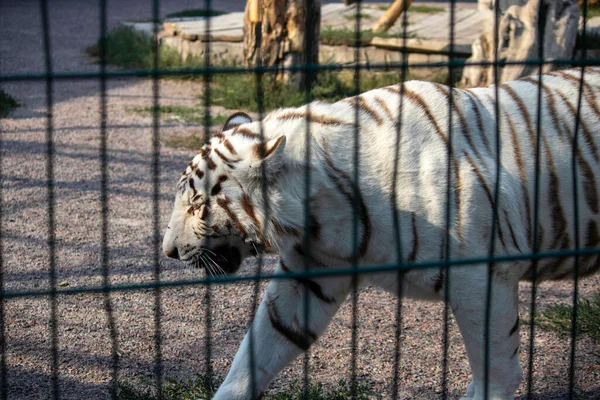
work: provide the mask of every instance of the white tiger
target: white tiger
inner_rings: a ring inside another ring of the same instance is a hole
[[[349,267],[355,257],[359,266],[398,263],[393,216],[397,217],[403,262],[439,261],[445,258],[449,88],[438,84],[415,81],[374,90],[329,105],[318,101],[299,108],[280,109],[269,114],[262,122],[252,122],[246,114],[236,113],[190,163],[179,182],[174,208],[164,239],[164,253],[190,266],[206,267],[210,273],[234,273],[245,258],[261,247],[278,252],[281,259],[277,272],[304,271],[306,256],[314,269]],[[600,68],[587,67],[585,72],[576,157],[577,187],[573,188],[572,156],[581,69],[556,72],[507,83],[499,86],[501,161],[498,219],[495,232],[496,255],[512,255],[532,252],[533,244],[537,102],[538,90],[542,90],[538,240],[540,252],[575,248],[573,189],[578,193],[580,247],[599,246],[600,120]],[[277,373],[311,345],[321,335],[352,289],[350,275],[323,278],[271,280],[254,319],[255,372],[250,374],[248,333],[243,341],[226,378],[214,399],[257,399]],[[470,90],[453,89],[451,182],[449,252],[452,259],[483,257],[489,255],[496,169],[494,88],[479,88]],[[445,288],[444,268],[414,269],[402,275],[402,291],[407,296],[440,300],[448,289],[449,302],[464,340],[473,376],[464,399],[484,399],[484,337],[488,265],[451,266],[449,288]],[[511,399],[520,383],[517,293],[519,280],[532,277],[531,261],[515,261],[494,264],[490,328],[489,399]],[[538,280],[571,278],[573,274],[572,256],[541,259],[538,265]],[[399,282],[395,272],[359,276],[359,285],[377,285],[397,295]],[[580,256],[580,275],[592,274],[600,269],[600,254]],[[310,168],[309,209],[305,215],[305,167]],[[358,214],[357,249],[353,250],[353,210]],[[310,296],[310,321],[304,322],[305,292]],[[358,150],[358,187],[354,186],[355,145]],[[310,241],[310,255],[303,244],[305,232]],[[265,221],[265,188],[267,193],[269,219]],[[308,166],[306,144],[310,146]],[[353,140],[358,128],[358,144]]]

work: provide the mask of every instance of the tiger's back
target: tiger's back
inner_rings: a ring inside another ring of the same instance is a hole
[[[395,262],[396,255],[383,249],[393,248],[395,236],[391,198],[395,194],[398,223],[403,237],[402,252],[411,261],[428,261],[444,258],[448,165],[451,179],[450,201],[451,257],[484,257],[489,255],[497,164],[495,87],[451,91],[441,84],[412,81],[404,84],[378,89],[332,104],[314,103],[308,108],[278,110],[267,117],[267,130],[289,131],[288,140],[295,148],[298,163],[305,155],[304,137],[306,129],[303,119],[311,119],[310,134],[314,137],[313,152],[326,154],[332,165],[341,166],[348,180],[354,178],[354,164],[358,162],[358,185],[369,216],[362,216],[359,237],[370,235],[368,247],[372,254],[363,263]],[[544,75],[540,84],[537,76],[499,85],[500,177],[498,199],[498,222],[495,228],[495,254],[500,255],[575,249],[575,199],[577,199],[579,240],[580,248],[597,246],[600,241],[597,227],[600,223],[598,193],[600,185],[599,164],[600,68],[586,68],[576,152],[573,145],[581,69],[559,71]],[[538,264],[538,279],[558,279],[572,277],[573,256],[541,260]],[[580,256],[579,272],[584,275],[599,271],[600,256]],[[541,93],[538,202],[536,206],[536,162],[539,89]],[[352,232],[340,233],[332,230],[331,235],[345,235],[341,242],[352,243]],[[521,271],[521,278],[528,279],[532,273],[532,265]],[[573,179],[573,155],[575,159],[577,188]],[[355,210],[349,205],[345,211],[350,219]],[[415,249],[413,236],[423,238]],[[268,128],[275,120],[280,129]]]

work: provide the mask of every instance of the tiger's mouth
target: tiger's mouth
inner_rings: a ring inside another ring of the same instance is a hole
[[[235,273],[240,268],[242,261],[242,256],[239,250],[235,247],[228,245],[222,245],[217,247],[213,251],[214,255],[213,258],[215,262],[219,265],[220,269],[227,275]]]

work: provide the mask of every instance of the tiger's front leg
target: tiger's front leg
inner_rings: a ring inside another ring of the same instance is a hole
[[[349,277],[336,277],[332,278],[309,279],[303,278],[270,281],[249,332],[245,336],[235,357],[227,377],[214,396],[214,400],[251,400],[259,397],[265,390],[275,375],[303,352],[307,350],[325,330],[331,320],[347,296],[351,288],[351,281]],[[308,330],[305,321],[306,294],[308,294],[309,319]],[[254,354],[254,374],[251,373],[251,351]],[[283,273],[289,268],[279,265],[276,272]],[[250,338],[252,332],[253,345],[251,350]],[[254,389],[252,383],[252,376],[254,380]]]

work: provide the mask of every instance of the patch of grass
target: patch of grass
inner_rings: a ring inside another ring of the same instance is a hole
[[[303,398],[307,400],[345,400],[351,397],[351,386],[341,379],[336,386],[326,389],[320,383],[309,385],[307,396],[304,398],[304,386],[302,382],[294,381],[286,391],[271,394],[267,393],[263,398],[271,400],[295,400]],[[185,381],[167,378],[162,390],[162,400],[207,400],[212,398],[217,388],[215,381],[208,379],[203,375],[199,375],[197,379]],[[122,381],[118,383],[117,396],[118,400],[159,400],[151,383],[142,379],[141,385],[135,385]],[[372,391],[367,384],[358,382],[356,388],[355,400],[367,400]]]
[[[600,341],[600,290],[593,295],[592,301],[585,299],[580,299],[578,303],[577,318],[577,335],[587,335],[596,341]],[[571,333],[573,306],[566,304],[558,304],[541,313],[536,319],[536,323],[543,329],[555,332],[562,337],[569,337]]]
[[[356,20],[360,16],[361,19],[371,19],[373,18],[372,15],[365,13],[355,13],[353,14],[345,14],[343,17],[348,20]]]
[[[225,11],[210,9],[199,8],[197,9],[188,9],[173,13],[167,15],[166,18],[174,18],[195,17],[209,17],[222,15],[227,13]]]
[[[10,95],[4,91],[5,90],[0,89],[0,118],[4,118],[15,108],[19,107],[19,103]]]
[[[219,105],[229,109],[242,109],[248,111],[259,111],[259,105],[258,88],[255,74],[250,73],[229,73],[225,74],[216,74],[212,76],[211,93],[211,105]],[[265,110],[270,110],[281,107],[288,106],[298,106],[304,103],[305,96],[303,92],[298,90],[291,85],[287,85],[277,79],[273,72],[263,75],[261,82],[262,94],[262,103]]]
[[[310,384],[306,397],[304,394],[304,386],[302,382],[295,381],[290,386],[288,391],[265,396],[267,399],[276,400],[295,400],[299,399],[314,400],[346,400],[352,398],[352,393],[351,386],[343,380],[339,380],[338,384],[326,390],[323,387],[322,383]],[[372,392],[367,384],[358,382],[356,386],[356,394],[354,399],[359,400],[367,400]]]
[[[428,13],[437,13],[445,11],[445,8],[439,7],[435,7],[424,5],[411,5],[408,10],[409,12]]]
[[[211,126],[224,124],[228,117],[219,113],[220,114],[214,115],[210,114],[208,123],[206,123],[204,110],[199,107],[193,107],[174,105],[160,105],[157,110],[159,114],[169,116],[175,116],[180,118],[186,122],[193,122]],[[152,114],[155,110],[154,106],[147,106],[149,107],[137,108],[133,108],[132,111],[147,114]]]
[[[211,104],[223,106],[228,109],[240,109],[257,112],[258,106],[256,77],[252,74],[246,73],[244,74],[218,74],[213,77]],[[344,71],[322,71],[317,74],[316,81],[312,89],[313,99],[332,103],[347,97],[357,94],[353,71],[346,70]],[[297,107],[306,103],[305,93],[276,79],[273,74],[265,74],[262,80],[263,101],[264,111],[270,111],[277,108],[286,107]],[[375,71],[361,70],[360,75],[358,93],[399,83],[402,77],[401,71]],[[405,80],[409,80],[418,78],[440,83],[447,83],[447,69],[441,68],[427,71],[418,70],[419,76],[409,70]]]
[[[100,38],[95,45],[88,46],[84,51],[92,57],[100,57],[101,47],[104,41],[106,44],[106,63],[116,65],[128,69],[150,69],[154,67],[154,50],[155,44],[153,39],[146,34],[136,31],[132,27],[124,26],[120,26],[109,32],[105,38]],[[184,63],[176,49],[168,46],[159,46],[158,69],[175,69],[186,68],[197,65],[197,60],[190,56]]]
[[[587,3],[587,18],[590,18],[600,16],[600,1],[598,0],[588,0]],[[579,0],[579,4],[581,11],[581,16],[583,17],[584,4],[583,0]]]
[[[217,386],[214,380],[210,379],[203,375],[198,375],[197,379],[193,379],[186,381],[169,378],[165,378],[165,383],[162,388],[162,393],[161,400],[210,400],[216,391]],[[120,400],[159,400],[152,382],[150,382],[146,379],[142,378],[139,385],[134,385],[124,381],[117,382],[117,398]]]
[[[257,84],[255,76],[251,74],[244,74],[224,74],[214,76],[211,88],[212,96],[211,101],[213,105],[219,105],[229,109],[241,109],[258,112]],[[315,99],[329,102],[333,102],[356,94],[353,71],[322,71],[317,74],[316,82],[311,90]],[[265,112],[282,107],[297,107],[303,105],[306,101],[304,93],[276,79],[274,75],[267,74],[263,77],[261,87],[263,91],[263,96],[262,100]],[[385,72],[372,72],[363,70],[360,75],[359,86],[360,93],[373,89],[398,83],[401,79],[401,71]]]
[[[211,105],[218,105],[235,110],[258,111],[259,98],[256,77],[253,73],[216,73],[211,76]],[[151,39],[128,28],[121,27],[110,32],[106,39],[108,63],[127,68],[151,69],[153,65],[153,48]],[[291,85],[287,85],[273,73],[264,73],[261,81],[263,110],[268,111],[282,107],[295,107],[305,103],[305,94]],[[353,71],[323,71],[318,73],[312,92],[315,99],[331,102],[356,94]],[[398,83],[401,79],[401,71],[375,71],[361,70],[359,92]],[[174,48],[160,46],[159,51],[159,68],[172,69],[202,67],[202,59],[189,57],[184,63]],[[203,112],[174,106],[161,106],[160,113],[178,115],[186,120],[203,123]],[[421,78],[438,82],[445,82],[447,75],[435,73],[431,78],[425,76]],[[187,75],[178,75],[177,79],[194,79],[203,80],[203,76]],[[353,41],[354,31],[347,29],[341,32]],[[97,55],[99,43],[89,48],[88,53]],[[367,31],[362,34],[370,40],[374,35]],[[382,37],[399,37],[399,34],[386,34]],[[334,29],[326,28],[322,34],[326,35]],[[236,66],[236,63],[224,63],[220,66]],[[151,112],[151,109],[139,111]],[[211,121],[210,125],[217,123]]]
[[[347,27],[341,28],[335,28],[331,26],[327,26],[321,31],[320,38],[320,42],[324,44],[333,45],[343,45],[354,46],[356,42],[356,34],[355,30]],[[361,31],[360,40],[360,45],[367,45],[374,37],[391,38],[402,38],[403,36],[402,32],[387,32],[375,33],[370,30]],[[408,34],[407,37],[415,37],[415,34]]]

